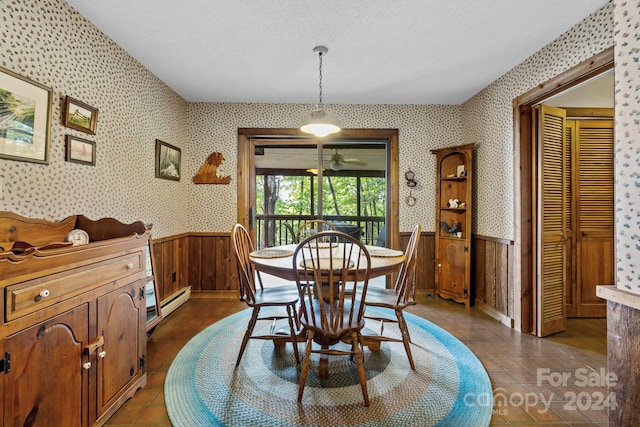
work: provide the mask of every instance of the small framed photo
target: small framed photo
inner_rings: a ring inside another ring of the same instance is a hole
[[[457,171],[456,175],[457,177],[461,177],[466,176],[466,172],[465,167],[463,164],[457,166]]]
[[[98,114],[98,109],[67,95],[65,99],[64,116],[64,126],[81,131],[86,133],[95,135],[96,133]]]
[[[65,160],[71,162],[95,166],[96,162],[96,155],[95,142],[80,138],[70,135],[66,135],[66,153]]]
[[[155,169],[157,178],[179,181],[181,174],[181,149],[158,139],[156,139],[156,164]]]
[[[51,106],[53,97],[52,89],[8,70],[0,67],[0,158],[44,164],[48,164],[49,157]]]

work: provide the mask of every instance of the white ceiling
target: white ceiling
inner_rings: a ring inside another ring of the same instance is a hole
[[[318,102],[318,56],[311,51],[315,45],[326,45],[330,51],[323,59],[323,97],[326,104],[460,104],[606,3],[601,0],[246,0],[66,0],[76,9],[186,100],[196,102],[312,103]]]
[[[548,105],[562,107],[604,108],[614,108],[614,93],[615,89],[614,74],[613,70],[610,70],[594,78],[560,93],[542,102]]]

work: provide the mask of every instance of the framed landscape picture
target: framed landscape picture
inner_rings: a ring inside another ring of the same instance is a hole
[[[98,113],[98,109],[91,106],[83,102],[66,95],[65,101],[64,118],[64,126],[87,133],[92,134],[96,133]]]
[[[66,135],[66,155],[65,160],[71,162],[95,166],[96,162],[96,157],[95,142],[80,138],[70,135]]]
[[[0,67],[0,158],[38,163],[48,164],[50,131],[51,108],[53,93],[52,89]]]
[[[156,165],[155,169],[157,178],[179,181],[181,174],[181,149],[158,139],[156,139]]]

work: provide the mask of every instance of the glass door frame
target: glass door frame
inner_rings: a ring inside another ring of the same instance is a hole
[[[272,139],[285,138],[292,144],[308,145],[310,143],[316,144],[317,139],[311,138],[297,129],[274,129],[238,128],[237,191],[237,221],[246,227],[254,239],[255,212],[253,204],[255,200],[255,170],[254,155],[257,140],[264,145],[264,139],[274,138]],[[343,129],[339,134],[322,140],[323,144],[330,142],[334,139],[365,140],[387,140],[388,153],[386,166],[387,174],[387,202],[386,211],[387,239],[388,247],[400,250],[399,222],[399,162],[398,129]]]

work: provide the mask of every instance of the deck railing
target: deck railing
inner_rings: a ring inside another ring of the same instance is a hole
[[[293,243],[295,238],[295,233],[303,222],[309,220],[318,218],[311,216],[275,215],[256,215],[256,233],[257,239],[256,246],[259,248],[269,247]],[[361,242],[367,245],[385,244],[386,239],[384,226],[385,224],[385,216],[375,217],[341,216],[334,216],[326,215],[321,218],[335,224],[340,231],[360,229],[359,237]],[[285,225],[285,223],[290,225],[290,228]]]

